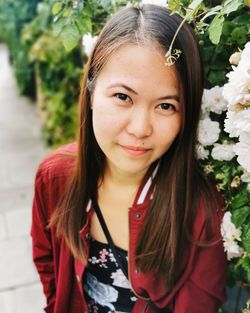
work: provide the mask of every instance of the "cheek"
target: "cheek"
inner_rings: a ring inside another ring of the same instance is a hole
[[[159,123],[158,125],[158,136],[159,148],[165,152],[171,146],[175,139],[177,137],[181,130],[181,119],[182,118],[178,117],[170,121],[169,122],[169,123],[161,125],[161,128]]]
[[[107,106],[104,102],[102,105],[93,105],[93,127],[97,142],[101,139],[103,143],[109,141],[117,134],[118,134],[121,128],[121,122],[115,111],[111,107],[107,108],[108,104]]]

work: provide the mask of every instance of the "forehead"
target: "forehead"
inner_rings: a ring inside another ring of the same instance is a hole
[[[166,88],[170,88],[179,89],[179,78],[175,66],[170,67],[165,65],[165,56],[162,50],[154,45],[150,46],[141,44],[127,44],[120,47],[110,55],[98,76],[96,83],[101,84],[111,83],[121,79],[124,82],[136,85],[140,88],[142,84],[149,86],[150,85],[155,88],[157,86],[158,90]]]

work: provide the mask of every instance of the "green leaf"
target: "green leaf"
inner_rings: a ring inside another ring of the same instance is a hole
[[[69,9],[65,9],[63,12],[63,17],[69,17],[71,13],[71,9],[67,8]]]
[[[250,215],[250,207],[248,206],[244,206],[234,211],[232,215],[232,220],[236,227],[240,227]]]
[[[225,21],[223,25],[223,27],[222,31],[223,35],[228,36],[230,36],[233,30],[236,26],[236,24],[230,21]]]
[[[204,1],[202,0],[196,0],[192,1],[190,5],[189,4],[188,8],[194,10]]]
[[[227,0],[224,4],[222,11],[223,14],[228,14],[235,11],[239,8],[239,6],[243,4],[243,1],[241,0]]]
[[[61,10],[63,6],[63,3],[61,2],[55,2],[52,8],[52,13],[53,15],[57,15]]]
[[[62,31],[66,24],[66,20],[68,19],[64,18],[61,17],[61,18],[56,21],[53,25],[53,34],[55,37],[59,35]]]
[[[211,58],[212,59],[214,51],[214,46],[210,45],[211,46],[205,47],[203,49],[203,58],[206,65],[206,62],[210,62]]]
[[[213,7],[210,9],[209,10],[204,16],[201,20],[202,21],[203,21],[208,17],[214,15],[215,15],[219,12],[217,11],[220,11],[222,7],[223,6],[219,5],[215,7]]]
[[[111,9],[112,5],[111,1],[109,0],[100,0],[100,3],[103,8],[107,11]]]
[[[238,43],[238,45],[243,45],[247,40],[247,35],[248,29],[242,26],[243,27],[237,27],[232,31],[231,35],[233,42]]]
[[[244,228],[243,230],[242,239],[242,244],[245,250],[250,253],[250,225],[249,228],[248,226],[244,232]]]
[[[237,264],[237,267],[241,266],[245,271],[247,275],[247,279],[250,284],[250,257],[248,256],[245,257],[240,259],[239,260]]]
[[[209,37],[209,38],[213,44],[217,44],[219,43],[222,32],[222,29],[224,21],[224,16],[220,15],[216,15],[208,29]]]
[[[92,28],[92,23],[90,18],[88,17],[78,16],[75,18],[75,22],[81,34],[87,33],[90,32],[91,34]]]
[[[210,71],[210,73],[208,75],[208,80],[211,85],[212,86],[219,85],[223,85],[221,84],[225,83],[225,73],[220,70],[221,71]]]
[[[239,193],[232,199],[230,206],[232,209],[236,209],[240,208],[249,204],[249,196],[247,191],[243,191]]]
[[[64,27],[60,35],[60,37],[65,48],[67,52],[71,51],[72,49],[76,47],[80,38],[80,34],[76,25],[70,24]]]
[[[247,14],[241,15],[240,15],[234,18],[233,21],[235,23],[239,25],[249,25],[250,23],[250,12],[245,13]]]

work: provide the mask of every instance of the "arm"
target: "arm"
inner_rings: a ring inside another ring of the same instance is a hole
[[[32,243],[32,247],[33,259],[41,280],[43,286],[43,290],[47,300],[47,305],[44,310],[48,313],[52,313],[54,306],[56,290],[55,283],[55,276],[53,260],[53,253],[51,237],[51,231],[47,228],[48,220],[48,193],[45,188],[47,187],[43,182],[42,175],[41,171],[38,171],[35,182],[35,191],[33,203],[32,214],[32,225],[31,229]]]

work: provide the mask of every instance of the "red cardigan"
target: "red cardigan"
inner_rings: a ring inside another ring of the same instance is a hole
[[[45,312],[52,313],[83,313],[88,311],[82,288],[82,279],[85,267],[82,263],[74,259],[64,240],[56,238],[55,229],[47,229],[48,220],[57,205],[64,190],[66,180],[72,167],[72,158],[64,156],[60,153],[55,153],[41,163],[36,176],[33,206],[33,219],[31,231],[33,247],[33,259],[39,274],[47,301]],[[207,247],[202,247],[192,244],[187,259],[183,262],[182,275],[175,286],[171,291],[167,289],[164,282],[156,278],[150,273],[144,274],[137,271],[134,260],[135,249],[138,232],[143,222],[150,200],[148,196],[138,205],[138,200],[141,196],[141,192],[145,185],[141,185],[139,189],[134,203],[129,210],[130,239],[129,244],[129,265],[130,281],[133,289],[139,297],[133,309],[132,313],[139,313],[143,312],[150,313],[154,312],[145,298],[149,297],[159,308],[169,308],[175,313],[216,313],[221,304],[225,302],[225,290],[226,260],[221,239],[217,244]],[[204,231],[205,213],[202,203],[193,226],[193,235],[195,239],[200,240],[204,239]],[[87,220],[79,234],[88,246],[88,235],[90,227],[90,219],[94,209],[89,206]],[[219,226],[223,212],[214,212],[214,232],[220,237]],[[68,145],[64,150],[76,150],[76,145]]]

